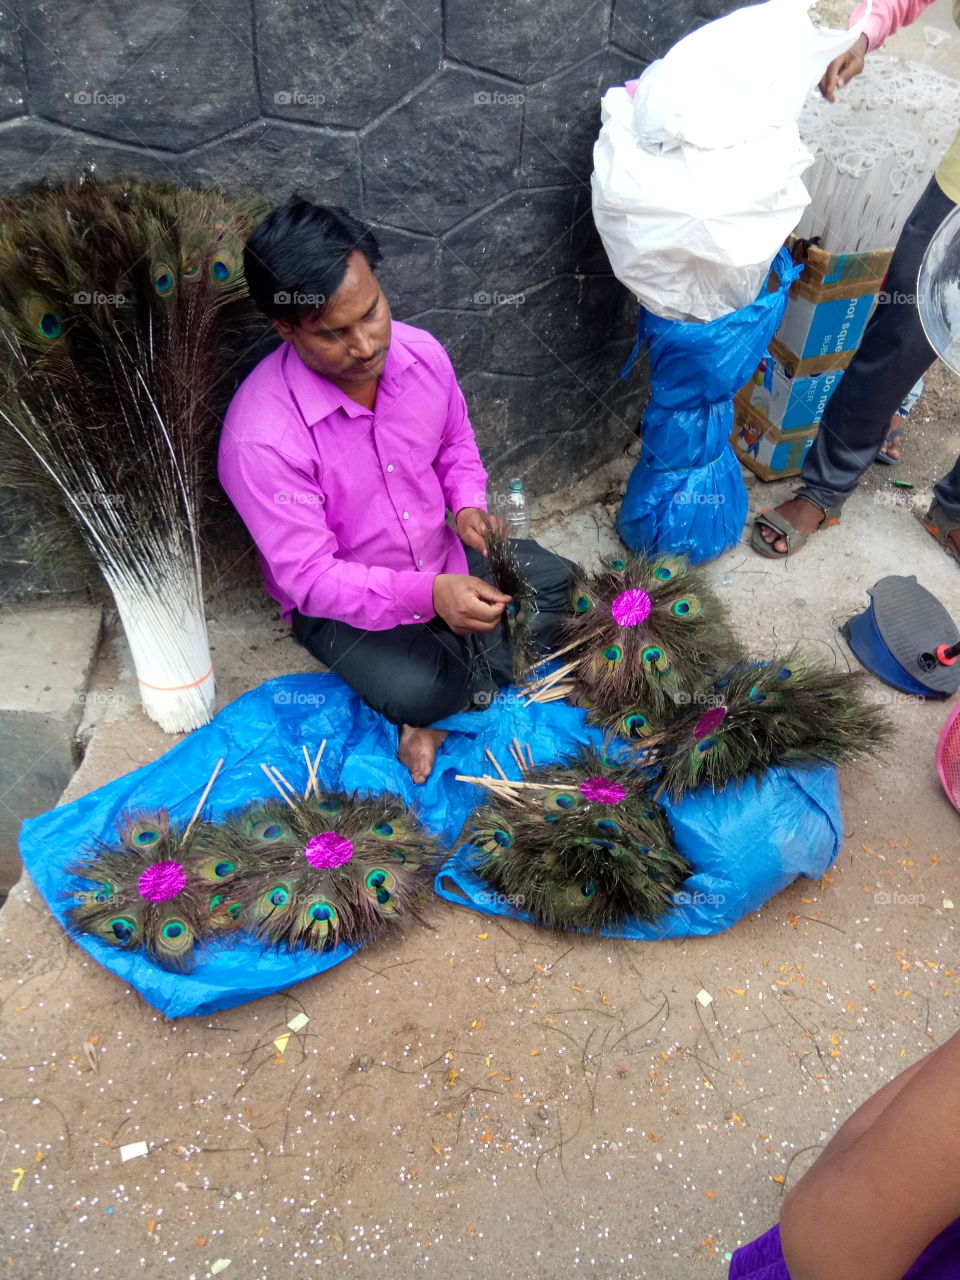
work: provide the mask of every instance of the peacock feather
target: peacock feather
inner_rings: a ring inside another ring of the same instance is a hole
[[[528,671],[534,659],[531,627],[532,617],[536,610],[536,593],[524,576],[519,562],[506,534],[488,523],[486,534],[486,544],[493,580],[498,589],[513,598],[504,611],[502,622],[502,638],[512,651],[514,679],[519,679]]]
[[[246,317],[245,287],[239,268],[242,241],[256,219],[260,202],[236,202],[220,192],[188,190],[157,181],[84,179],[48,184],[0,201],[0,476],[5,484],[34,486],[50,496],[49,509],[65,514],[81,534],[114,593],[134,654],[147,710],[169,731],[195,727],[209,718],[212,690],[202,606],[198,518],[203,471],[212,463],[227,354]]]
[[[236,887],[245,927],[266,942],[322,950],[342,942],[360,943],[400,920],[416,915],[415,900],[431,880],[438,853],[437,845],[399,802],[388,796],[368,800],[344,794],[322,794],[318,796],[259,801],[228,817],[213,830],[211,852],[226,861],[242,861],[248,870]]]
[[[692,709],[648,742],[637,745],[653,754],[662,771],[662,786],[676,797],[704,783],[718,789],[778,765],[791,766],[846,762],[864,754],[875,754],[889,741],[892,730],[879,706],[866,700],[863,674],[840,673],[795,651],[782,658],[737,664],[695,696]]]
[[[468,842],[476,852],[475,872],[519,909],[551,927],[595,931],[614,926],[629,918],[655,919],[671,908],[674,893],[693,870],[687,860],[674,848],[666,816],[648,793],[644,777],[629,765],[613,763],[593,752],[587,751],[563,766],[526,773],[522,784],[492,783],[490,791],[510,799],[509,808],[483,804],[468,821]]]
[[[734,653],[734,642],[718,603],[700,573],[678,557],[664,556],[652,558],[625,554],[592,575],[581,569],[574,577],[571,590],[571,615],[564,623],[560,642],[573,650],[571,679],[578,699],[591,707],[591,721],[637,739],[658,731],[712,669],[721,671]]]
[[[75,893],[68,917],[74,928],[122,949],[143,950],[152,961],[165,968],[184,971],[193,966],[198,943],[239,926],[241,910],[234,894],[243,866],[237,861],[212,854],[214,828],[208,823],[173,825],[165,810],[154,814],[123,814],[118,820],[118,839],[115,843],[99,842],[67,870],[95,887]]]

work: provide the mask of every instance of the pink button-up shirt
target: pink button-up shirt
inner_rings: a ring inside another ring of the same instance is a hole
[[[368,631],[427,621],[434,616],[433,585],[437,573],[466,573],[465,547],[445,522],[445,509],[486,508],[486,476],[451,361],[437,340],[422,330],[394,321],[390,347],[372,412],[350,399],[331,382],[309,369],[287,342],[262,360],[240,385],[229,406],[219,445],[219,478],[258,546],[267,592],[277,600],[286,619],[295,607],[304,615],[339,620]]]

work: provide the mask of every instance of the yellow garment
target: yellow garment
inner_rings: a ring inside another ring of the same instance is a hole
[[[943,192],[955,203],[960,204],[960,132],[943,159],[935,174],[938,184]],[[954,0],[953,7],[954,21],[960,26],[960,0]]]

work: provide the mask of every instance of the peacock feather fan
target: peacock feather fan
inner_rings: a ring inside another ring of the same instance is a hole
[[[208,720],[213,693],[202,603],[198,520],[202,475],[213,457],[221,389],[231,346],[249,314],[240,267],[242,244],[258,213],[259,202],[237,202],[219,192],[190,190],[159,182],[84,179],[45,185],[0,201],[0,476],[5,484],[33,486],[51,495],[50,507],[70,516],[114,594],[133,652],[146,709],[169,732],[193,728]]]
[[[581,569],[573,579],[571,592],[572,616],[564,622],[560,643],[573,649],[571,678],[578,698],[591,708],[591,721],[640,740],[662,727],[688,695],[701,686],[707,672],[723,670],[735,651],[734,639],[722,617],[720,605],[706,585],[702,574],[680,557],[664,556],[650,558],[625,553],[592,575]]]
[[[68,917],[76,931],[90,934],[118,948],[144,951],[152,961],[167,969],[185,971],[193,966],[198,944],[239,927],[241,911],[234,893],[242,868],[238,861],[212,854],[214,828],[208,823],[173,825],[165,810],[152,815],[122,815],[118,821],[118,842],[100,842],[68,870],[95,887],[74,894]]]
[[[718,790],[732,782],[740,782],[771,767],[844,763],[866,754],[876,755],[891,738],[892,728],[878,705],[866,700],[863,674],[840,673],[795,651],[784,658],[736,665],[694,697],[694,708],[645,745],[662,769],[662,787],[677,797],[704,783]]]
[[[512,651],[514,679],[519,679],[528,671],[534,659],[531,625],[533,615],[536,611],[535,592],[523,574],[519,561],[506,534],[488,523],[486,534],[486,544],[493,581],[500,591],[513,597],[503,613],[502,626],[503,639]]]
[[[383,931],[385,927],[416,915],[415,900],[431,880],[439,852],[435,843],[399,802],[386,797],[370,800],[342,794],[322,794],[317,797],[260,801],[226,818],[213,832],[211,848],[216,857],[243,862],[251,869],[237,885],[245,927],[265,942],[323,950],[342,942],[359,943]]]
[[[597,931],[620,924],[628,918],[656,919],[671,908],[674,893],[691,873],[691,864],[674,848],[667,820],[636,770],[586,751],[566,766],[528,772],[522,784],[505,784],[510,804],[481,806],[468,822],[468,842],[476,849],[475,872],[518,908],[550,927]],[[498,783],[490,788],[493,795],[505,791]]]

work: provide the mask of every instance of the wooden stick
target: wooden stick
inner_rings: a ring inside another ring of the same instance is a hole
[[[565,665],[541,679],[530,684],[524,687],[525,692],[547,687],[570,674],[579,664],[574,662]]]
[[[554,660],[564,654],[584,643],[584,639],[578,639],[571,642],[562,648],[547,655],[532,665],[528,670],[532,671]]]
[[[522,777],[526,770],[526,764],[523,757],[521,745],[515,736],[510,745],[510,749],[514,759],[520,768]]]
[[[261,768],[274,787],[291,809],[296,810],[296,806],[291,800],[289,796],[285,790],[281,788],[280,784],[274,776],[269,766],[261,762]]]
[[[193,827],[199,819],[207,799],[219,773],[225,762],[225,757],[221,757],[217,762],[183,834],[182,843],[185,843]]]
[[[317,782],[313,764],[312,758],[306,744],[302,744],[302,752],[307,766],[308,774],[308,780],[304,795],[305,799],[313,793],[317,786]]]
[[[529,766],[531,769],[535,767],[534,760],[531,749],[529,743],[524,744],[529,764]]]
[[[485,754],[491,762],[504,781],[510,781],[510,780],[502,768],[498,761],[489,748],[485,748]]]

